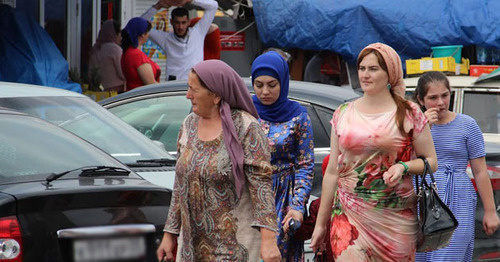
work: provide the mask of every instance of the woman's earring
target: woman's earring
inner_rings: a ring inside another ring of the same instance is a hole
[[[387,89],[390,90],[391,88],[392,87],[390,83],[387,84]]]

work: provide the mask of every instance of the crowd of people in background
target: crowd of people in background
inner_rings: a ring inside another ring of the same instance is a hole
[[[468,116],[449,111],[451,91],[446,75],[439,72],[428,72],[421,76],[413,99],[406,99],[401,60],[395,50],[382,43],[371,43],[360,52],[357,61],[358,76],[363,95],[356,100],[340,105],[331,118],[331,152],[322,165],[323,179],[321,198],[316,200],[307,209],[314,175],[314,148],[312,124],[306,108],[288,98],[290,75],[287,57],[276,51],[266,51],[252,62],[251,79],[255,95],[251,95],[241,77],[228,65],[220,60],[220,42],[214,46],[220,38],[220,31],[213,21],[218,6],[215,0],[160,0],[141,16],[132,18],[121,31],[116,21],[108,20],[103,23],[90,57],[90,74],[100,74],[104,90],[122,92],[141,86],[160,82],[162,76],[165,80],[188,79],[187,99],[192,102],[192,113],[185,118],[178,135],[178,155],[173,196],[161,243],[157,251],[158,260],[164,261],[304,261],[304,240],[311,239],[310,247],[322,261],[471,261],[474,244],[476,193],[465,169],[470,164],[484,208],[483,227],[487,235],[493,234],[500,225],[486,168],[483,136],[475,120]],[[435,175],[440,196],[457,217],[459,224],[448,247],[428,253],[416,253],[416,244],[418,235],[417,200],[412,177],[423,172],[425,163],[416,157],[425,157]],[[162,8],[171,9],[174,4],[182,5],[188,2],[205,10],[203,17],[190,19],[188,10],[180,6],[170,11],[172,32],[154,29],[149,20]],[[149,38],[159,46],[167,57],[164,71],[140,49]]]
[[[194,65],[204,60],[213,59],[220,59],[221,46],[220,41],[220,31],[217,25],[212,23],[218,6],[217,2],[213,0],[183,0],[179,1],[165,0],[160,0],[140,17],[135,17],[129,20],[126,26],[121,31],[119,25],[116,21],[110,20],[103,22],[96,42],[91,50],[89,64],[89,79],[98,79],[105,91],[115,91],[119,93],[141,86],[160,82],[162,71],[157,63],[144,53],[142,46],[149,39],[159,46],[166,56],[166,67],[163,73],[165,80],[187,80],[189,72]],[[158,30],[153,27],[150,21],[158,11],[164,8],[171,10],[173,4],[180,5],[170,11],[172,31]],[[205,11],[203,17],[196,17],[190,20],[188,10],[182,6],[187,3],[200,7]]]

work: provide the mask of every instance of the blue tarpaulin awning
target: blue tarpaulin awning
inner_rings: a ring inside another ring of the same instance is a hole
[[[68,64],[51,38],[39,24],[32,18],[23,12],[4,4],[0,4],[0,81],[34,84],[40,85],[61,88],[82,93],[81,88],[79,84],[68,80],[68,75],[69,69]]]
[[[403,60],[430,56],[432,46],[453,45],[477,45],[489,48],[500,48],[500,1],[492,0],[448,0],[444,1],[426,0],[415,1],[411,0],[394,1],[390,0],[379,0],[375,1],[359,0],[253,0],[253,8],[258,29],[261,39],[265,45],[284,48],[297,48],[309,50],[328,50],[338,53],[347,61],[354,62],[362,48],[373,42],[381,42],[392,46],[400,55]]]

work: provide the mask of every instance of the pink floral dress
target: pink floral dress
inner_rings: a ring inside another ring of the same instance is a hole
[[[415,256],[417,231],[416,198],[411,175],[405,175],[397,186],[390,188],[384,182],[382,176],[387,169],[399,161],[408,161],[415,156],[411,143],[422,131],[427,121],[424,115],[415,103],[411,103],[412,112],[407,112],[404,125],[405,129],[408,133],[407,137],[402,135],[396,125],[396,111],[374,114],[368,114],[362,113],[355,108],[355,101],[340,106],[334,113],[332,121],[335,132],[339,139],[339,151],[338,164],[340,175],[338,182],[338,187],[332,214],[331,233],[331,246],[336,261],[413,261]]]

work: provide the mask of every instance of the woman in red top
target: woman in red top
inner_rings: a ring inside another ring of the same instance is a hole
[[[137,87],[149,84],[158,83],[160,78],[161,71],[159,66],[146,55],[139,47],[147,41],[150,31],[152,27],[150,22],[140,17],[135,17],[130,20],[122,31],[122,46],[123,52],[121,62],[122,70],[127,82],[127,91]]]

